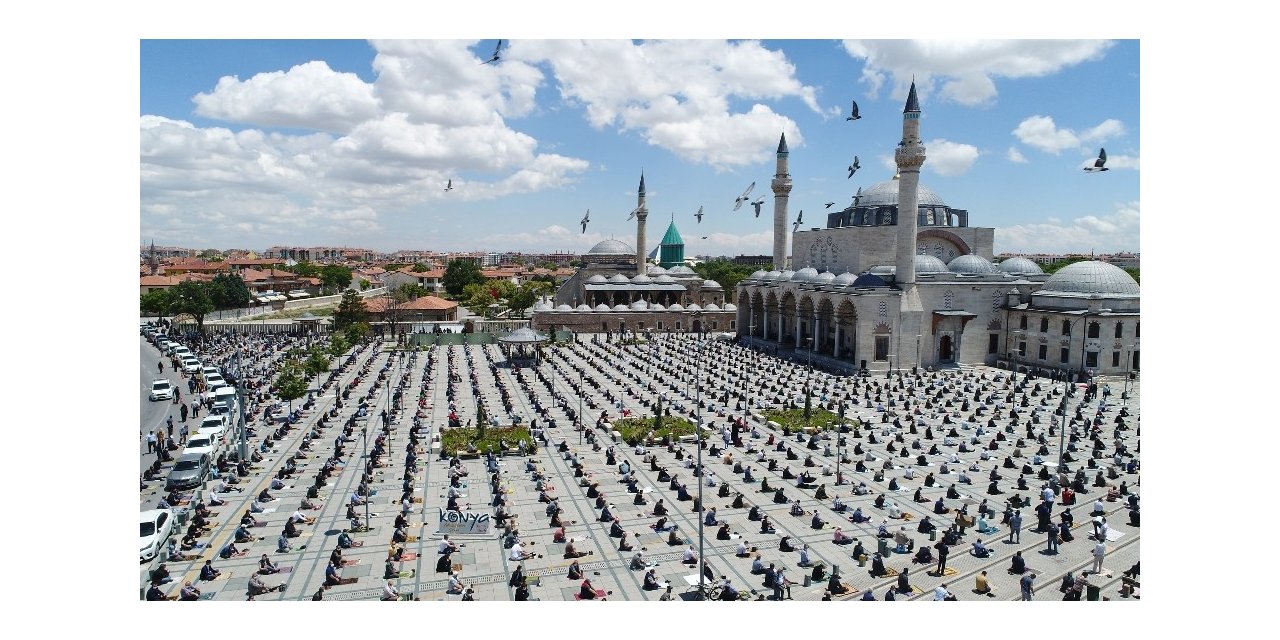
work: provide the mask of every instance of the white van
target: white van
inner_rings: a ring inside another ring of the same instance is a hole
[[[230,410],[230,415],[227,419],[227,423],[230,424],[234,421],[237,409],[236,400],[236,391],[234,387],[225,384],[219,387],[213,392],[215,403],[223,401]]]
[[[180,345],[174,349],[173,354],[174,355],[181,360],[188,356],[194,357],[194,354],[186,347]]]

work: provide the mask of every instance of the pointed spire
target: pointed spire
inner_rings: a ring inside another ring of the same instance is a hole
[[[785,137],[785,131],[781,136],[777,151],[778,154],[785,154],[789,153],[788,148]]]
[[[915,112],[920,112],[915,83],[913,77],[904,111],[904,113]]]
[[[645,192],[645,187],[644,174],[642,169],[642,172],[639,187],[639,194],[643,195]]]

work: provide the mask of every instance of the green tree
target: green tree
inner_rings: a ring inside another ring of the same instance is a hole
[[[430,270],[428,266],[423,263],[418,262],[413,264],[410,270],[415,273],[419,273],[426,272]]]
[[[557,269],[559,267],[553,262],[547,261],[539,264],[537,266],[544,269],[553,270]]]
[[[527,283],[521,286],[507,298],[506,307],[514,312],[518,313],[533,306],[541,287],[533,286],[537,283]]]
[[[302,365],[296,360],[287,360],[281,368],[281,372],[275,382],[277,396],[289,403],[289,411],[292,412],[292,401],[300,398],[306,393],[308,386],[307,382],[303,377]]]
[[[310,262],[302,261],[289,268],[290,271],[300,277],[321,277],[321,269],[316,265]]]
[[[369,280],[365,279],[361,279],[359,282],[359,286],[361,291],[367,291],[372,285]]]
[[[317,376],[329,370],[329,357],[327,351],[322,347],[318,345],[311,349],[304,364],[304,369],[309,379],[310,378]]]
[[[1048,264],[1043,267],[1043,272],[1049,274],[1055,273],[1062,268],[1071,264],[1078,262],[1089,260],[1090,258],[1086,256],[1069,256]]]
[[[360,321],[347,325],[343,330],[346,340],[353,345],[361,343],[367,337],[372,333],[372,329],[368,322]]]
[[[737,283],[755,271],[754,267],[736,264],[729,260],[713,260],[698,264],[693,269],[701,278],[713,280],[721,284],[725,291],[727,300],[731,300]]]
[[[395,288],[391,292],[391,297],[395,302],[400,303],[408,302],[424,296],[432,294],[428,289],[423,286],[416,283],[406,283]]]
[[[239,308],[248,306],[251,300],[251,293],[239,274],[220,274],[215,276],[209,285],[210,296],[216,309],[228,309]]]
[[[140,295],[140,308],[142,312],[153,314],[161,318],[169,314],[170,307],[172,302],[171,297],[167,289],[154,289],[146,293]]]
[[[212,262],[221,260],[222,256],[220,252],[214,249],[207,249],[200,252],[197,257],[203,260]]]
[[[343,293],[343,297],[334,314],[334,330],[341,330],[353,324],[364,322],[367,316],[367,309],[364,300],[354,291],[349,290]]]
[[[462,293],[463,306],[475,314],[483,316],[488,312],[489,305],[494,304],[497,299],[493,294],[495,289],[483,283],[474,283],[466,285]]]
[[[341,358],[351,346],[344,333],[333,333],[330,338],[328,348],[329,355],[335,358]]]
[[[485,281],[480,268],[473,260],[454,259],[449,262],[442,278],[442,283],[448,293],[455,296],[462,294],[467,284],[480,283]]]
[[[185,281],[171,288],[169,292],[172,303],[169,311],[174,315],[189,314],[196,320],[198,332],[203,333],[204,316],[214,310],[214,305],[209,293],[208,287],[205,283],[190,281]]]
[[[347,288],[350,284],[352,280],[352,272],[350,268],[338,265],[326,265],[320,269],[320,277],[323,285],[326,290],[338,290]]]

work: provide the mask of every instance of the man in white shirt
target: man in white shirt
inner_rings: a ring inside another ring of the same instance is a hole
[[[531,553],[527,553],[524,551],[522,543],[518,542],[511,547],[510,559],[514,561],[519,561],[535,557],[536,554]]]
[[[942,601],[951,595],[947,589],[945,582],[934,589],[934,601]]]
[[[394,585],[393,581],[388,580],[383,590],[382,600],[384,601],[399,600],[399,591]]]
[[[1093,560],[1092,573],[1101,573],[1104,558],[1107,551],[1105,541],[1104,539],[1100,539],[1095,545],[1093,552]]]
[[[443,554],[449,552],[453,552],[458,550],[458,545],[449,539],[447,533],[440,542],[438,546],[438,554]]]

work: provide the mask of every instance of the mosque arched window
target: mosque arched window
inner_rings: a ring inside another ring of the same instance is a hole
[[[1070,320],[1063,320],[1062,325],[1062,335],[1067,336],[1071,336],[1071,331]]]
[[[1019,329],[1026,330],[1028,326],[1028,318],[1025,314],[1020,316],[1019,323]]]
[[[1115,325],[1114,336],[1116,339],[1122,338],[1123,332],[1123,323],[1118,321]]]
[[[1047,317],[1041,319],[1039,331],[1043,333],[1049,333],[1049,321]]]
[[[1087,337],[1093,339],[1099,338],[1100,332],[1100,323],[1096,322],[1089,323],[1089,325],[1087,333]]]

